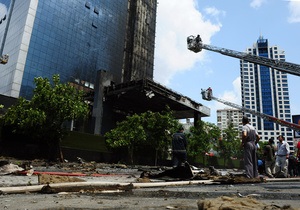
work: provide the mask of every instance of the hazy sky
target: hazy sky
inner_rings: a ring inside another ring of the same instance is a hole
[[[158,11],[157,18],[154,80],[183,95],[187,96],[193,100],[203,104],[211,109],[211,116],[202,119],[205,121],[216,123],[216,110],[226,107],[224,104],[214,101],[203,101],[200,94],[201,90],[209,87],[213,87],[213,94],[217,97],[241,105],[240,88],[240,77],[239,59],[234,58],[217,53],[205,50],[195,53],[187,49],[186,38],[190,35],[200,35],[204,43],[215,46],[234,50],[244,52],[247,47],[252,47],[261,34],[268,41],[270,46],[277,46],[286,53],[286,61],[298,64],[300,64],[300,55],[299,51],[300,41],[300,0],[289,1],[285,0],[225,0],[158,0]],[[291,108],[292,115],[300,114],[300,100],[298,93],[300,86],[300,77],[289,75],[288,77]]]

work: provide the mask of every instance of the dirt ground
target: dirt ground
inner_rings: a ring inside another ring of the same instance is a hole
[[[2,189],[0,196],[0,208],[5,209],[206,209],[210,210],[221,209],[299,209],[300,194],[297,199],[272,199],[281,196],[275,188],[273,197],[256,197],[266,189],[266,194],[270,191],[270,187],[264,185],[263,180],[254,180],[243,185],[224,178],[224,176],[215,177],[210,174],[208,169],[200,175],[203,179],[203,184],[200,180],[177,186],[171,183],[182,183],[185,181],[168,177],[164,177],[159,179],[152,179],[146,176],[140,176],[146,171],[158,174],[170,169],[166,167],[134,166],[128,166],[120,164],[108,164],[92,162],[86,162],[80,159],[76,162],[68,163],[48,163],[43,160],[26,161],[3,157],[0,157],[0,160],[7,160],[11,163],[23,168],[27,173],[18,174],[10,174],[0,176],[0,190]],[[5,189],[28,187],[33,187],[43,185],[43,190],[30,192],[25,190],[21,193],[4,193]],[[50,188],[54,184],[66,183],[82,183],[79,187],[57,188]],[[204,181],[208,183],[213,178],[223,181],[223,184],[215,185],[209,184],[205,186]],[[103,185],[96,187],[92,184],[93,182],[102,183],[114,183],[114,185]],[[288,189],[281,192],[286,194],[292,191]],[[149,184],[150,187],[144,187],[142,183]],[[125,185],[120,185],[120,183],[128,183]],[[140,183],[142,185],[133,185]],[[163,184],[157,186],[154,184]]]

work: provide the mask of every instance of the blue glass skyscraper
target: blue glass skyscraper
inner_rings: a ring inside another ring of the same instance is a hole
[[[240,65],[241,80],[242,100],[242,105],[247,108],[281,119],[288,122],[291,122],[290,104],[289,97],[287,73],[283,72],[261,65],[254,64],[246,61],[241,60]],[[290,128],[282,126],[255,116],[249,116],[252,124],[256,127],[263,141],[267,141],[270,137],[276,138],[279,134],[283,134],[292,147],[293,143],[292,132]],[[256,43],[251,48],[247,48],[246,53],[252,54],[277,60],[285,61],[285,53],[277,46],[269,46],[268,40],[260,36]]]
[[[1,66],[0,77],[2,81],[0,85],[0,93],[10,96],[17,97],[21,96],[26,97],[31,97],[33,87],[33,78],[39,76],[47,77],[51,78],[53,74],[60,74],[62,80],[69,81],[74,79],[79,80],[87,87],[94,88],[97,71],[102,69],[108,71],[113,75],[115,82],[121,82],[122,78],[123,53],[126,31],[126,24],[128,12],[128,2],[123,0],[91,0],[87,1],[77,0],[52,0],[48,1],[40,0],[1,0],[1,7],[6,9],[6,19],[0,24],[1,38],[1,48],[4,54],[9,54],[10,58],[9,62],[5,65]]]

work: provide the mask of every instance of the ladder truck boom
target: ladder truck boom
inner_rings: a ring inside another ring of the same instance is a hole
[[[262,118],[265,120],[273,122],[277,124],[291,128],[293,130],[300,131],[300,125],[285,121],[281,119],[253,110],[249,109],[244,107],[230,102],[213,96],[212,91],[212,90],[209,86],[209,88],[205,90],[201,89],[202,99],[210,101],[213,100],[215,100],[226,105],[233,107],[241,111],[246,112],[251,114]]]
[[[196,53],[200,52],[203,48],[204,49],[220,53],[229,56],[243,60],[253,63],[266,66],[284,72],[298,76],[300,76],[300,65],[283,61],[255,55],[236,51],[224,48],[220,48],[215,46],[204,44],[203,44],[202,40],[199,35],[195,36],[192,35],[187,37],[187,45],[188,49]]]

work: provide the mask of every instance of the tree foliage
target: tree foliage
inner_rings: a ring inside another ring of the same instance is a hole
[[[163,154],[169,147],[171,143],[171,135],[178,127],[179,122],[173,118],[172,111],[168,110],[160,113],[158,112],[147,111],[147,112],[139,114],[135,114],[131,116],[127,116],[125,120],[121,122],[117,123],[116,127],[105,134],[106,142],[109,147],[113,148],[126,147],[129,153],[129,159],[130,163],[134,163],[134,152],[141,148],[147,148],[152,149],[156,151],[155,158],[155,164],[156,164],[158,156]]]
[[[133,163],[133,158],[134,150],[140,145],[144,142],[146,141],[146,133],[143,127],[142,120],[141,116],[135,114],[131,116],[127,116],[125,120],[117,123],[116,127],[105,134],[106,144],[107,142],[108,147],[115,148],[125,147],[128,149],[129,159],[130,162]]]
[[[161,112],[154,112],[148,111],[144,113],[140,114],[143,120],[143,125],[145,132],[146,130],[147,138],[147,147],[152,148],[155,150],[155,166],[157,163],[157,159],[158,161],[159,156],[163,157],[165,151],[167,151],[171,144],[172,136],[173,133],[177,130],[179,126],[179,122],[173,118],[172,111],[169,110]]]
[[[241,145],[238,131],[233,126],[233,124],[229,124],[228,128],[226,128],[223,132],[223,137],[221,142],[220,140],[220,144],[219,149],[221,155],[224,159],[224,167],[226,164],[226,160],[228,160],[233,157],[240,157],[241,155],[241,149],[240,145]]]
[[[188,148],[188,155],[192,157],[193,159],[197,159],[195,158],[200,155],[203,159],[204,165],[205,163],[205,154],[210,151],[208,150],[214,149],[220,137],[221,132],[219,128],[215,125],[211,123],[202,121],[199,121],[197,125],[191,127],[190,129],[190,133],[188,136],[189,141]]]
[[[9,125],[13,127],[13,132],[17,132],[27,134],[29,133],[34,134],[33,138],[35,138],[49,148],[49,158],[56,158],[58,153],[57,153],[60,145],[60,141],[64,135],[65,131],[62,125],[64,122],[86,116],[89,110],[88,106],[83,99],[83,92],[76,89],[68,84],[61,84],[59,75],[54,75],[51,82],[46,78],[38,77],[34,79],[36,85],[32,99],[29,101],[23,98],[19,98],[17,104],[9,108],[4,117],[5,125]]]

